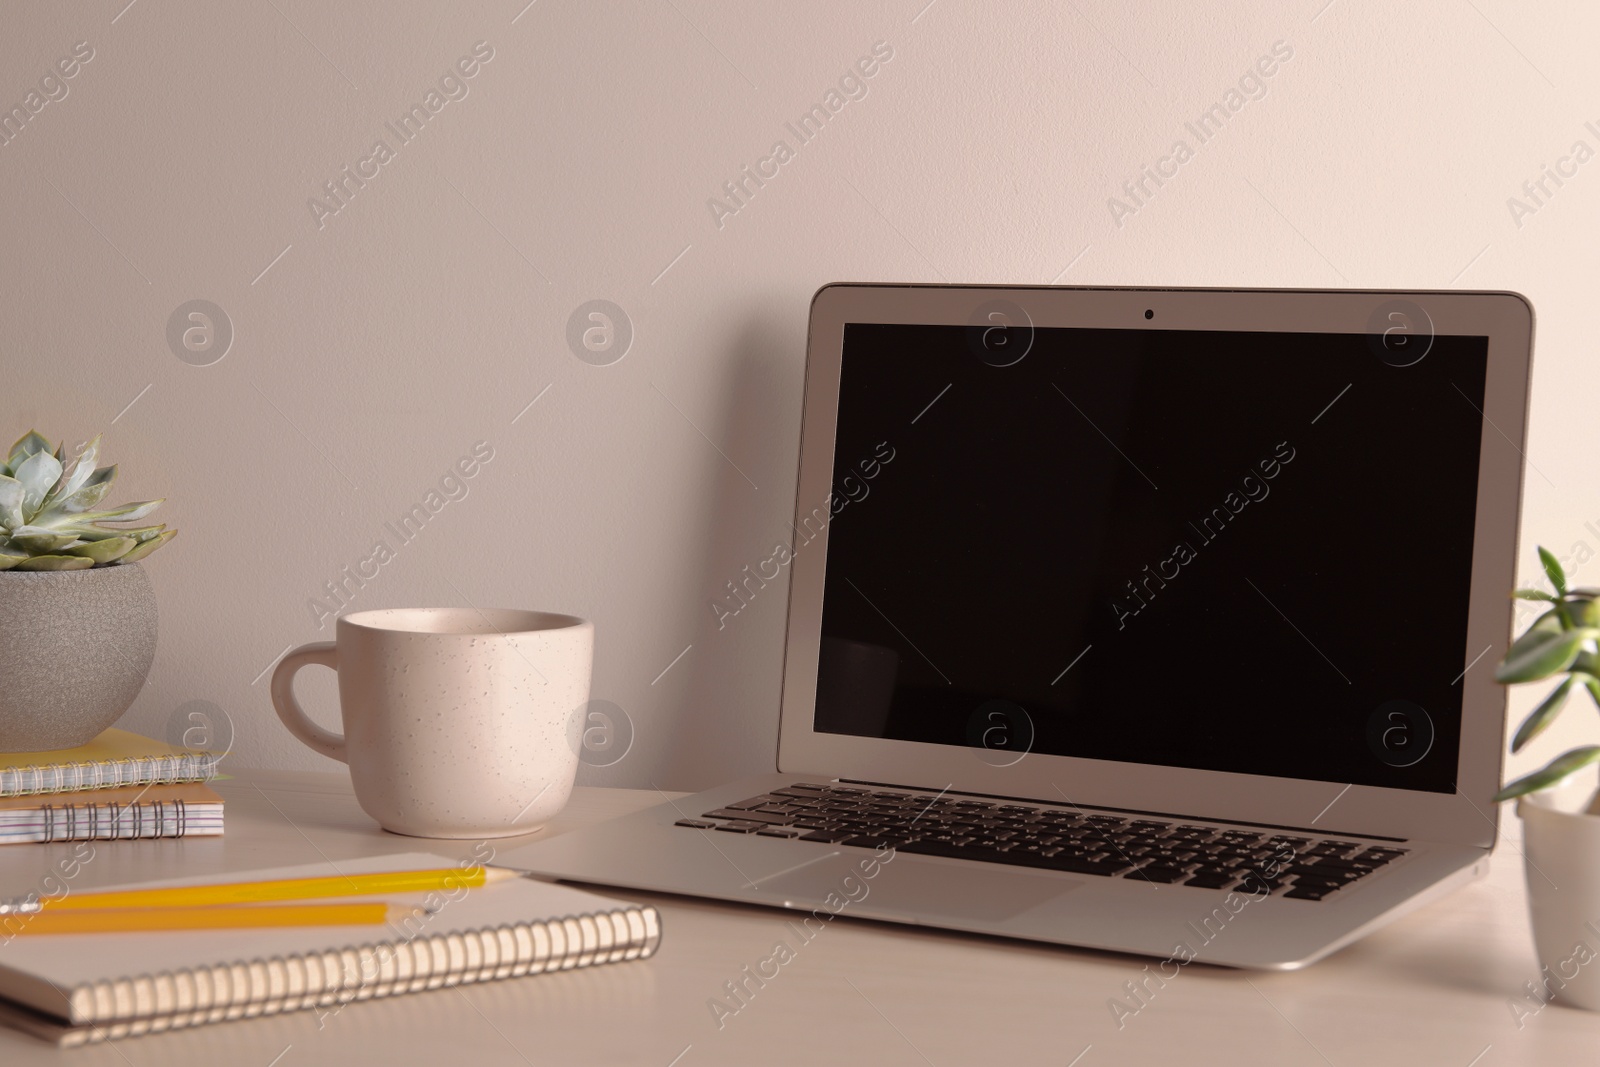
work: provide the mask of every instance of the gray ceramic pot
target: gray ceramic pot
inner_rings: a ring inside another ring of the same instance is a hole
[[[143,686],[157,647],[158,616],[152,585],[139,563],[73,571],[39,572],[0,571],[0,616],[6,632],[0,643],[0,752],[24,752],[69,748],[84,744],[114,723],[128,709]]]

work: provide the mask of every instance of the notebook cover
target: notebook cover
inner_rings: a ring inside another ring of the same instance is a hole
[[[25,810],[40,810],[47,806],[58,808],[69,805],[149,803],[183,800],[186,804],[223,804],[223,798],[207,785],[196,782],[164,785],[131,786],[73,791],[60,793],[0,797],[0,811]]]
[[[174,975],[232,966],[231,984],[261,979],[281,993],[287,957],[312,957],[314,967],[353,963],[364,967],[362,953],[384,943],[406,946],[452,935],[495,935],[508,944],[515,930],[552,921],[569,932],[553,939],[570,948],[566,956],[552,950],[545,969],[559,969],[617,958],[638,958],[652,954],[660,937],[656,910],[558,884],[519,878],[468,891],[380,895],[380,899],[434,909],[432,915],[411,922],[417,927],[365,926],[43,935],[13,938],[0,953],[0,994],[23,1012],[9,1012],[21,1028],[49,1037],[56,1027],[78,1027],[91,1032],[51,1037],[70,1044],[290,1009],[252,1004],[213,1008],[203,1016],[157,1003],[134,980],[153,975]],[[406,854],[104,888],[138,888],[467,866],[460,861],[424,853]],[[629,930],[630,937],[616,936],[611,949],[579,955],[570,952],[581,917],[610,916],[611,928]],[[328,1006],[411,990],[369,982],[323,998]],[[504,976],[473,973],[486,967],[483,959],[453,958],[462,944],[452,944],[449,970],[470,973],[463,982]],[[457,981],[436,976],[429,988]],[[478,942],[465,942],[470,958]]]
[[[85,745],[70,749],[17,753],[0,753],[0,796],[110,787],[153,780],[204,780],[214,777],[219,755],[187,749],[112,727]]]

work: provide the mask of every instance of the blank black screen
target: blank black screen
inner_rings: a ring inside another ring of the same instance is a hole
[[[1444,792],[1454,790],[1487,349],[1486,337],[1438,337],[1420,362],[1395,367],[1362,335],[1035,328],[1025,358],[1006,367],[984,361],[967,326],[852,324],[845,327],[832,501],[829,523],[816,726],[819,731],[955,745],[977,745],[996,707],[1024,713],[1029,752]],[[1394,708],[1422,710],[1430,730],[1408,713],[1398,759],[1385,729]]]

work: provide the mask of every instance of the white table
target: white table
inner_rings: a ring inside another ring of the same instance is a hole
[[[0,1066],[17,1067],[63,1062],[111,1067],[299,1067],[310,1064],[421,1064],[437,1067],[581,1063],[692,1067],[707,1064],[1038,1065],[1174,1064],[1494,1067],[1591,1064],[1600,1060],[1600,1016],[1553,1004],[1518,1025],[1510,1005],[1537,971],[1527,927],[1520,857],[1509,840],[1495,853],[1490,877],[1301,973],[1253,974],[1191,964],[1118,1028],[1108,1004],[1148,961],[1109,954],[1052,948],[840,918],[803,946],[779,911],[625,892],[614,895],[654,902],[663,912],[664,940],[654,959],[352,1005],[320,1024],[314,1011],[231,1023],[65,1052],[15,1032],[0,1031]],[[228,798],[226,837],[183,841],[103,843],[72,884],[78,889],[160,877],[306,863],[425,849],[464,859],[473,843],[420,842],[382,832],[358,809],[343,774],[244,772],[217,787]],[[582,787],[544,834],[556,834],[657,803],[660,793]],[[742,970],[771,955],[781,939],[796,955],[719,1028],[709,1005]],[[0,895],[25,894],[70,846],[10,846],[0,854]]]

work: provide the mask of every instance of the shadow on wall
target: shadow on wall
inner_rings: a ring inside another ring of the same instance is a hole
[[[759,485],[756,489],[730,464],[719,459],[722,471],[703,514],[702,562],[695,588],[701,617],[677,695],[663,694],[659,721],[677,724],[660,743],[663,788],[702,789],[737,776],[775,770],[785,616],[788,596],[789,568],[766,583],[750,578],[759,562],[769,557],[778,539],[789,543],[799,439],[783,428],[798,427],[803,377],[803,329],[798,347],[785,341],[794,332],[792,323],[780,326],[769,316],[751,321],[735,341],[726,415],[721,426],[720,448]],[[734,598],[727,583],[743,582],[745,602]]]

